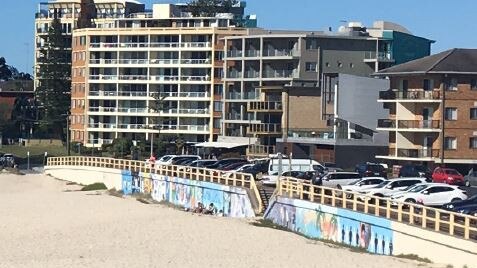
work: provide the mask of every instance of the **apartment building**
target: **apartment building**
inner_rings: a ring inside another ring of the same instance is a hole
[[[334,100],[339,74],[347,74],[366,77],[378,70],[391,66],[396,62],[403,62],[425,56],[430,54],[430,46],[433,41],[413,35],[403,27],[396,24],[381,21],[368,28],[359,23],[351,23],[335,32],[272,31],[252,28],[245,36],[230,36],[225,38],[225,48],[224,107],[222,135],[228,137],[235,137],[237,142],[249,143],[248,155],[258,157],[267,156],[276,152],[277,138],[286,138],[290,135],[295,136],[313,132],[316,137],[327,139],[334,139],[335,109]]]
[[[66,44],[71,44],[73,30],[77,28],[78,24],[78,20],[82,7],[88,7],[95,11],[92,15],[95,23],[105,19],[118,18],[123,18],[128,16],[132,13],[144,12],[145,5],[133,0],[56,0],[52,1],[39,3],[37,11],[35,15],[35,41],[34,84],[36,89],[41,79],[37,74],[41,61],[41,50],[45,49],[45,39],[51,24],[55,18],[59,19],[62,25],[62,29]],[[72,62],[68,58],[67,63]]]
[[[217,139],[220,129],[223,64],[223,38],[232,35],[242,35],[246,33],[245,27],[257,25],[253,17],[244,17],[244,3],[231,8],[230,13],[221,13],[213,17],[192,17],[187,5],[175,4],[154,4],[151,12],[131,15],[127,18],[115,19],[96,24],[96,28],[78,29],[73,32],[71,131],[72,140],[81,142],[87,146],[99,146],[110,143],[116,138],[123,137],[138,141],[150,138],[157,133],[179,136],[189,142],[200,142]]]
[[[378,120],[378,129],[389,131],[389,153],[377,157],[395,164],[402,164],[409,162],[424,164],[430,167],[443,164],[462,168],[466,173],[468,165],[477,164],[477,49],[452,49],[434,55],[399,65],[380,71],[378,75],[390,78],[390,90],[380,92],[379,103],[389,110],[389,118]]]

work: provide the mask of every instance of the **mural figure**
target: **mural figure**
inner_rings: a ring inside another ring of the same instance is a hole
[[[360,228],[359,226],[360,233],[359,237],[360,237],[359,241],[359,246],[366,249],[367,248],[368,248],[371,237],[371,226],[368,224],[364,223],[360,223]]]
[[[338,221],[336,216],[331,214],[326,213],[319,211],[317,211],[316,225],[321,234],[321,238],[326,240],[330,240],[337,241],[338,229]]]

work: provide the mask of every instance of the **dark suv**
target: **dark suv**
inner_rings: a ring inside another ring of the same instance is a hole
[[[387,172],[385,168],[382,165],[373,163],[363,163],[365,164],[360,164],[356,165],[355,172],[359,173],[361,177],[380,177],[387,178]]]
[[[406,164],[401,167],[401,168],[399,172],[399,177],[423,177],[427,178],[428,182],[432,180],[432,175],[430,170],[426,167],[422,165]]]

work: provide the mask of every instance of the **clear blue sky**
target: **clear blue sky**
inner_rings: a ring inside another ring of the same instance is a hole
[[[342,20],[351,21],[360,21],[369,26],[375,20],[387,20],[401,24],[417,35],[438,41],[433,46],[433,54],[454,47],[477,48],[477,32],[475,24],[475,13],[477,9],[477,0],[460,0],[456,1],[440,0],[396,0],[392,1],[364,0],[293,0],[248,0],[246,12],[250,14],[257,14],[259,27],[277,29],[323,30],[332,27],[335,31],[340,25]],[[15,66],[21,71],[27,71],[31,73],[33,63],[34,17],[39,0],[0,0],[0,23],[2,27],[0,31],[0,55],[6,58],[8,64]],[[179,2],[175,0],[141,0],[149,9],[153,3],[166,2]]]

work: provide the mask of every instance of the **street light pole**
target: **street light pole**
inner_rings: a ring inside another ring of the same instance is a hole
[[[66,117],[67,117],[67,125],[66,142],[67,152],[67,156],[70,156],[70,128],[69,130],[70,122],[70,117],[69,112]]]

